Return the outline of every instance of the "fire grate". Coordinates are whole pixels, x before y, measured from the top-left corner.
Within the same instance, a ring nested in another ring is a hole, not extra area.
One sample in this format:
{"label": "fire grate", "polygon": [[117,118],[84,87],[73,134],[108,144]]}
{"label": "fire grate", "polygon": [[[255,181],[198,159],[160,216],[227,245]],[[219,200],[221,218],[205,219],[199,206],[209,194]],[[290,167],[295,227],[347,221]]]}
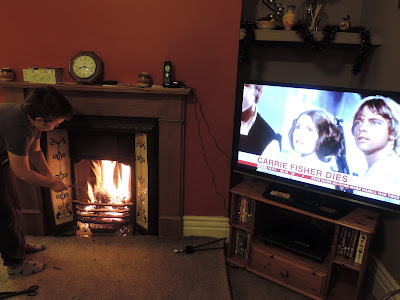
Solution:
{"label": "fire grate", "polygon": [[76,200],[72,202],[75,204],[75,208],[77,223],[77,235],[82,236],[89,236],[105,234],[108,235],[125,235],[130,232],[131,216],[134,215],[132,208],[134,204],[132,203],[117,204],[103,203],[94,203],[82,202]]}
{"label": "fire grate", "polygon": [[88,223],[107,224],[111,223],[125,224],[130,222],[131,213],[130,213],[133,203],[123,204],[116,204],[92,203],[83,203],[75,200],[76,206],[77,220],[83,222]]}

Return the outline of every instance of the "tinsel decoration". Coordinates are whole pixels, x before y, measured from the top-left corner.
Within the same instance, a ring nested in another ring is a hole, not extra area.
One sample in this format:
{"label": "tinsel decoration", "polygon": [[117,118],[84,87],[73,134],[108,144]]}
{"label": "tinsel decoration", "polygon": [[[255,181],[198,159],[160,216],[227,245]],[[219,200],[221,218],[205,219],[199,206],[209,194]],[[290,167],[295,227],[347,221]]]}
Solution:
{"label": "tinsel decoration", "polygon": [[239,55],[238,57],[239,63],[248,62],[250,59],[248,52],[249,48],[250,48],[254,45],[255,39],[255,23],[246,20],[242,20],[241,24],[241,28],[245,29],[244,30],[245,35],[243,39],[239,41]]}
{"label": "tinsel decoration", "polygon": [[[298,21],[292,28],[303,41],[306,45],[310,46],[313,50],[321,51],[331,46],[331,44],[335,41],[337,32],[341,32],[339,25],[327,25],[322,29],[323,37],[321,41],[316,40],[313,34],[305,23]],[[371,41],[370,32],[364,27],[359,26],[355,27],[350,27],[346,32],[356,33],[360,34],[360,41],[361,43],[360,50],[354,61],[351,71],[354,76],[357,76],[362,70],[365,64],[366,60],[370,53],[371,49]]]}
{"label": "tinsel decoration", "polygon": [[354,63],[351,70],[354,76],[358,75],[362,70],[367,59],[370,54],[372,48],[370,31],[363,27],[359,26],[355,27],[350,27],[348,31],[349,32],[359,33],[360,36],[360,40],[361,44],[359,53],[355,59]]}
{"label": "tinsel decoration", "polygon": [[[310,31],[309,26],[304,23],[305,22],[297,21],[292,28],[303,41],[308,46],[312,49],[317,51],[321,51],[330,47],[336,38],[336,33],[341,31],[339,25],[326,25],[322,30],[323,37],[320,42],[315,38],[313,33]],[[365,27],[357,26],[355,27],[350,27],[346,32],[358,33],[360,36],[360,40],[361,44],[359,52],[354,61],[351,71],[354,76],[356,76],[361,72],[370,53],[372,47],[370,33]],[[255,39],[255,24],[244,20],[240,28],[244,28],[245,36],[239,43],[239,62],[249,62],[248,49],[253,46]]]}
{"label": "tinsel decoration", "polygon": [[322,29],[323,37],[319,42],[314,36],[314,35],[309,28],[309,26],[302,22],[298,21],[293,25],[292,30],[296,31],[297,35],[302,39],[305,44],[314,50],[321,51],[327,48],[335,41],[336,37],[336,33],[340,30],[339,26],[335,25],[327,25]]}

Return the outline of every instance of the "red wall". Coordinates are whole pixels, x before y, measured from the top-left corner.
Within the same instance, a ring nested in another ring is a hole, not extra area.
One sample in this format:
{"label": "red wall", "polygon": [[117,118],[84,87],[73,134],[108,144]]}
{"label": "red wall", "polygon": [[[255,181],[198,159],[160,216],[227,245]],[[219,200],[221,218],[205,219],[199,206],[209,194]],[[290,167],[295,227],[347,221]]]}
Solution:
{"label": "red wall", "polygon": [[[161,0],[143,1],[121,0],[116,1],[94,0],[72,0],[59,2],[54,0],[22,1],[0,0],[1,20],[0,34],[1,38],[0,57],[0,67],[9,67],[16,71],[18,81],[23,81],[22,68],[29,67],[63,67],[63,82],[73,82],[68,73],[68,60],[80,50],[95,51],[105,64],[105,79],[127,83],[136,84],[138,74],[144,71],[151,75],[155,84],[161,84],[163,64],[164,60],[171,60],[175,68],[176,79],[195,89],[211,131],[221,149],[230,156],[231,146],[240,19],[241,0],[200,1],[188,0]],[[228,160],[217,148],[199,111],[199,105],[190,101],[187,106],[185,175],[185,191],[184,214],[206,216],[226,215],[223,196],[227,207],[230,169]],[[195,113],[197,107],[203,144],[208,162],[207,166],[198,132],[198,123]],[[209,167],[214,172],[216,188]],[[2,97],[0,88],[0,103]]]}

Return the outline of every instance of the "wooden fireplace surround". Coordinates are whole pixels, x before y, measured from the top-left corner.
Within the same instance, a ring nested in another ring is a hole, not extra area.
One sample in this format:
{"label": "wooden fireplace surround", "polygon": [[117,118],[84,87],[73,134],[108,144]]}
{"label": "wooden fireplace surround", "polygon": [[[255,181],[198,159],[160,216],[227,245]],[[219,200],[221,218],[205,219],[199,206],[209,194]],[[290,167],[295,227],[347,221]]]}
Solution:
{"label": "wooden fireplace surround", "polygon": [[[159,120],[159,136],[158,140],[159,154],[159,209],[158,232],[159,236],[183,236],[183,195],[184,133],[185,111],[186,102],[191,92],[190,88],[177,89],[161,88],[154,88],[146,89],[124,86],[102,86],[71,84],[65,83],[52,85],[67,97],[77,114],[124,117],[155,118]],[[43,214],[43,202],[41,196],[40,188],[29,185],[25,183],[19,183],[23,185],[22,191],[29,197],[23,197],[22,201],[23,225],[26,233],[40,235],[46,232]],[[0,82],[6,103],[23,103],[33,88],[44,86],[41,84],[14,82]]]}

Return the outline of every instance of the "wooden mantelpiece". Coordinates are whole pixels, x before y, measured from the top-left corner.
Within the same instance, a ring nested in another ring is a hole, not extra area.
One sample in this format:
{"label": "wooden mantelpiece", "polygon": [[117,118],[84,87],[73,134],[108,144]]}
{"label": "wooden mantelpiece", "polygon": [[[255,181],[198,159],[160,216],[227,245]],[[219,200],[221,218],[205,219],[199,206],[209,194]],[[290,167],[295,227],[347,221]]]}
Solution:
{"label": "wooden mantelpiece", "polygon": [[[54,84],[53,86],[65,95],[73,107],[77,114],[123,117],[156,118],[159,122],[159,212],[158,233],[162,236],[183,236],[183,175],[184,153],[184,126],[186,101],[191,92],[190,88],[177,89],[161,88],[155,88],[145,89],[126,86],[104,86],[69,84]],[[24,227],[38,226],[43,223],[43,207],[40,190],[35,187],[29,187],[30,200],[24,206]],[[0,86],[3,90],[5,102],[10,103],[23,103],[32,89],[44,85],[39,84],[16,82],[0,82]],[[41,231],[45,232],[44,224]]]}

